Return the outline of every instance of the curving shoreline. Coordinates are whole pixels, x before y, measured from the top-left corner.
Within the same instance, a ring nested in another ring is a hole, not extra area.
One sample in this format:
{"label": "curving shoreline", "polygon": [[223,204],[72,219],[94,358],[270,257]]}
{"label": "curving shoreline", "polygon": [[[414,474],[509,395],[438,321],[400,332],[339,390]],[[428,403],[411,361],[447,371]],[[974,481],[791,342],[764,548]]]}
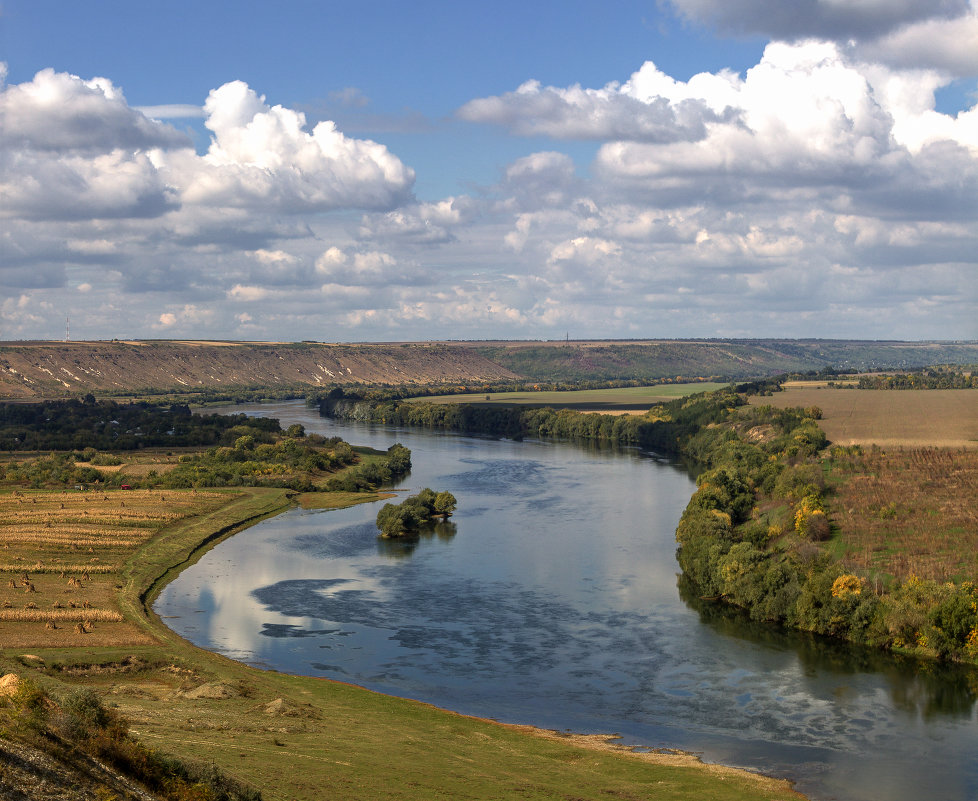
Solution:
{"label": "curving shoreline", "polygon": [[[419,702],[383,695],[356,685],[321,678],[294,676],[254,668],[192,645],[170,629],[151,609],[152,601],[163,587],[217,544],[261,520],[285,510],[291,505],[286,493],[282,490],[277,497],[263,499],[263,505],[238,504],[237,516],[228,517],[228,505],[209,515],[209,527],[187,524],[197,532],[193,538],[170,538],[177,547],[156,553],[154,559],[146,560],[141,548],[129,562],[142,567],[132,572],[124,595],[136,600],[135,607],[143,624],[152,635],[172,649],[184,662],[195,663],[240,682],[257,682],[274,685],[283,693],[288,690],[317,695],[310,687],[324,685],[350,695],[350,703],[368,708],[378,704],[395,710],[397,724],[412,729],[419,707],[428,715],[440,718],[438,725],[458,725],[459,720],[478,730],[476,735],[481,742],[518,734],[517,744],[507,744],[507,748],[522,752],[521,759],[532,758],[540,747],[570,749],[562,759],[571,762],[590,760],[618,762],[624,759],[638,771],[678,771],[685,776],[682,782],[698,785],[703,782],[715,793],[718,785],[732,785],[730,798],[754,798],[803,799],[786,780],[769,778],[746,770],[702,762],[695,754],[676,752],[643,752],[615,743],[614,735],[575,735],[556,732],[525,725],[506,724],[456,713]],[[158,734],[141,726],[138,733],[156,739]],[[232,760],[225,768],[234,772],[235,764]],[[427,778],[437,784],[438,778],[435,773]],[[649,777],[646,781],[661,782],[659,778]],[[323,721],[323,727],[328,729],[329,719]],[[689,787],[689,793],[701,792]]]}

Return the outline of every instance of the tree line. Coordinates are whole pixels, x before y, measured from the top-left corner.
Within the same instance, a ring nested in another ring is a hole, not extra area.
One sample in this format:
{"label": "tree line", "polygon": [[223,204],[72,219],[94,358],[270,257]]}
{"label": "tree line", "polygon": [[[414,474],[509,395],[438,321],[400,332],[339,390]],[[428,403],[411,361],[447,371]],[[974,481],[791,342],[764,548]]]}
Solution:
{"label": "tree line", "polygon": [[925,371],[902,374],[877,374],[859,377],[856,388],[861,389],[888,390],[954,389],[978,389],[978,372],[966,372],[949,369],[931,369]]}
{"label": "tree line", "polygon": [[684,452],[707,465],[677,528],[678,558],[685,579],[700,597],[742,608],[754,619],[880,648],[911,652],[953,661],[978,661],[978,587],[974,582],[942,583],[910,577],[904,581],[872,581],[848,568],[824,544],[836,535],[830,520],[830,492],[825,485],[824,460],[842,457],[846,448],[834,446],[826,456],[819,453],[828,443],[815,422],[819,410],[750,407],[731,411],[727,420],[696,432],[683,447]]}
{"label": "tree line", "polygon": [[331,418],[448,430],[518,439],[526,437],[597,440],[638,446],[649,449],[675,453],[681,451],[681,443],[702,427],[723,418],[726,408],[746,403],[742,396],[732,388],[710,393],[701,393],[655,405],[646,415],[604,415],[564,409],[491,406],[468,404],[440,404],[431,402],[368,398],[356,390],[335,389],[319,401],[320,414]]}
{"label": "tree line", "polygon": [[101,450],[127,451],[150,447],[193,447],[228,444],[228,431],[245,423],[252,428],[273,433],[281,431],[279,421],[269,418],[249,418],[245,415],[193,414],[188,405],[179,403],[163,406],[145,402],[121,403],[108,400],[97,401],[91,394],[81,399],[62,400],[28,404],[0,403],[0,451],[73,451],[92,447]]}
{"label": "tree line", "polygon": [[[302,424],[293,424],[283,431],[278,419],[240,415],[192,414],[186,405],[120,404],[89,398],[27,405],[0,404],[0,443],[7,442],[7,450],[27,451],[43,449],[43,455],[0,462],[0,483],[35,488],[78,485],[103,487],[182,488],[255,486],[280,487],[301,491],[337,490],[358,492],[374,490],[405,475],[411,469],[411,450],[395,443],[384,453],[364,448],[356,449],[340,438],[306,433]],[[125,460],[115,454],[153,446],[171,447],[190,446],[195,450],[175,456],[176,463],[135,476],[125,470],[107,471],[98,468],[123,465]]]}

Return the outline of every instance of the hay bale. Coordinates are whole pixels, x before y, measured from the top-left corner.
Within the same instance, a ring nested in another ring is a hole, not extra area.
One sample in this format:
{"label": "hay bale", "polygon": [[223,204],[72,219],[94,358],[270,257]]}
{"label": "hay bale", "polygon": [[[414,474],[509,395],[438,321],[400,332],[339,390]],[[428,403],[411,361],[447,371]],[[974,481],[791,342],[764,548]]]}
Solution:
{"label": "hay bale", "polygon": [[9,673],[0,678],[0,696],[12,696],[17,690],[20,680],[18,675],[13,673]]}
{"label": "hay bale", "polygon": [[233,686],[220,682],[208,682],[184,693],[184,697],[192,699],[209,699],[222,700],[236,697],[240,694]]}
{"label": "hay bale", "polygon": [[305,718],[312,719],[319,717],[318,713],[310,704],[300,704],[293,701],[282,698],[277,698],[272,701],[264,705],[263,710],[264,714],[271,717]]}
{"label": "hay bale", "polygon": [[264,714],[272,716],[287,716],[293,713],[290,704],[282,698],[277,698],[265,705],[264,710]]}

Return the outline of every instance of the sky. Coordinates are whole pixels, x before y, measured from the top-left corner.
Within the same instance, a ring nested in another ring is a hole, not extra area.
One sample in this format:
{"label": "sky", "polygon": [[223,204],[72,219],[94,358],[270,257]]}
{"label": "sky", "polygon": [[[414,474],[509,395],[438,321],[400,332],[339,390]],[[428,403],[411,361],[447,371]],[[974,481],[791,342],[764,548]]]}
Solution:
{"label": "sky", "polygon": [[972,0],[698,0],[370,1],[0,0],[0,339],[215,339],[340,342],[413,340],[707,338],[978,339],[978,13]]}

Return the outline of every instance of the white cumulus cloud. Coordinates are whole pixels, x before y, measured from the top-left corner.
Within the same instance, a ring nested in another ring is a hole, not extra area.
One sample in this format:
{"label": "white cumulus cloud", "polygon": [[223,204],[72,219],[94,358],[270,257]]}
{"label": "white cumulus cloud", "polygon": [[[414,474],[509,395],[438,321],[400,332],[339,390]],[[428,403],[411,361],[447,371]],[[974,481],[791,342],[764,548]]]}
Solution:
{"label": "white cumulus cloud", "polygon": [[854,49],[860,58],[869,61],[877,61],[896,68],[937,70],[944,74],[961,77],[973,77],[978,75],[978,10],[972,9],[969,14],[955,19],[929,19],[908,25],[871,41],[857,44]]}
{"label": "white cumulus cloud", "polygon": [[197,205],[252,208],[256,206],[287,213],[342,208],[391,208],[409,199],[415,173],[379,143],[345,137],[331,121],[320,122],[307,132],[304,114],[278,105],[270,106],[244,82],[232,81],[212,91],[205,102],[206,125],[213,133],[211,145],[201,158],[189,150],[161,156],[161,161],[181,190],[183,202]]}
{"label": "white cumulus cloud", "polygon": [[[672,85],[659,79],[659,90],[685,96],[697,84],[704,89],[704,101],[737,109],[736,122],[713,125],[704,140],[660,145],[622,141],[603,144],[594,166],[609,182],[624,181],[667,204],[687,202],[706,191],[714,201],[733,202],[783,191],[823,191],[827,187],[848,187],[858,193],[891,193],[903,182],[959,182],[972,174],[975,164],[968,151],[976,152],[975,109],[953,118],[933,110],[934,92],[943,79],[931,71],[895,72],[881,66],[851,62],[836,44],[811,40],[794,44],[774,43],[767,46],[762,60],[742,78],[727,75]],[[915,156],[926,144],[944,146],[944,157],[938,159],[933,153]],[[906,200],[893,193],[890,203]]]}
{"label": "white cumulus cloud", "polygon": [[202,109],[214,138],[204,156],[197,155],[188,136],[147,115],[187,114],[187,107],[130,107],[121,90],[105,78],[86,79],[46,68],[25,83],[0,86],[0,118],[3,122],[2,176],[0,180],[0,215],[31,220],[67,220],[156,217],[192,204],[194,208],[192,226],[205,210],[259,209],[264,215],[349,208],[389,209],[409,200],[415,173],[379,143],[345,136],[326,120],[307,130],[303,114],[280,106],[270,106],[244,83],[236,80],[211,91]]}
{"label": "white cumulus cloud", "polygon": [[501,125],[520,135],[542,135],[560,138],[592,140],[617,139],[657,142],[694,141],[705,137],[707,124],[724,116],[699,100],[690,98],[672,102],[661,96],[639,99],[621,85],[613,83],[599,89],[587,89],[577,86],[562,88],[543,85],[532,79],[506,95],[472,100],[461,107],[457,113],[463,120]]}
{"label": "white cumulus cloud", "polygon": [[3,136],[5,148],[51,151],[84,151],[96,153],[108,153],[120,148],[129,151],[156,148],[186,147],[190,145],[188,137],[169,126],[156,122],[128,105],[122,92],[107,79],[98,77],[86,80],[71,74],[45,69],[37,73],[32,81],[5,87],[0,95],[0,117],[3,121]]}

